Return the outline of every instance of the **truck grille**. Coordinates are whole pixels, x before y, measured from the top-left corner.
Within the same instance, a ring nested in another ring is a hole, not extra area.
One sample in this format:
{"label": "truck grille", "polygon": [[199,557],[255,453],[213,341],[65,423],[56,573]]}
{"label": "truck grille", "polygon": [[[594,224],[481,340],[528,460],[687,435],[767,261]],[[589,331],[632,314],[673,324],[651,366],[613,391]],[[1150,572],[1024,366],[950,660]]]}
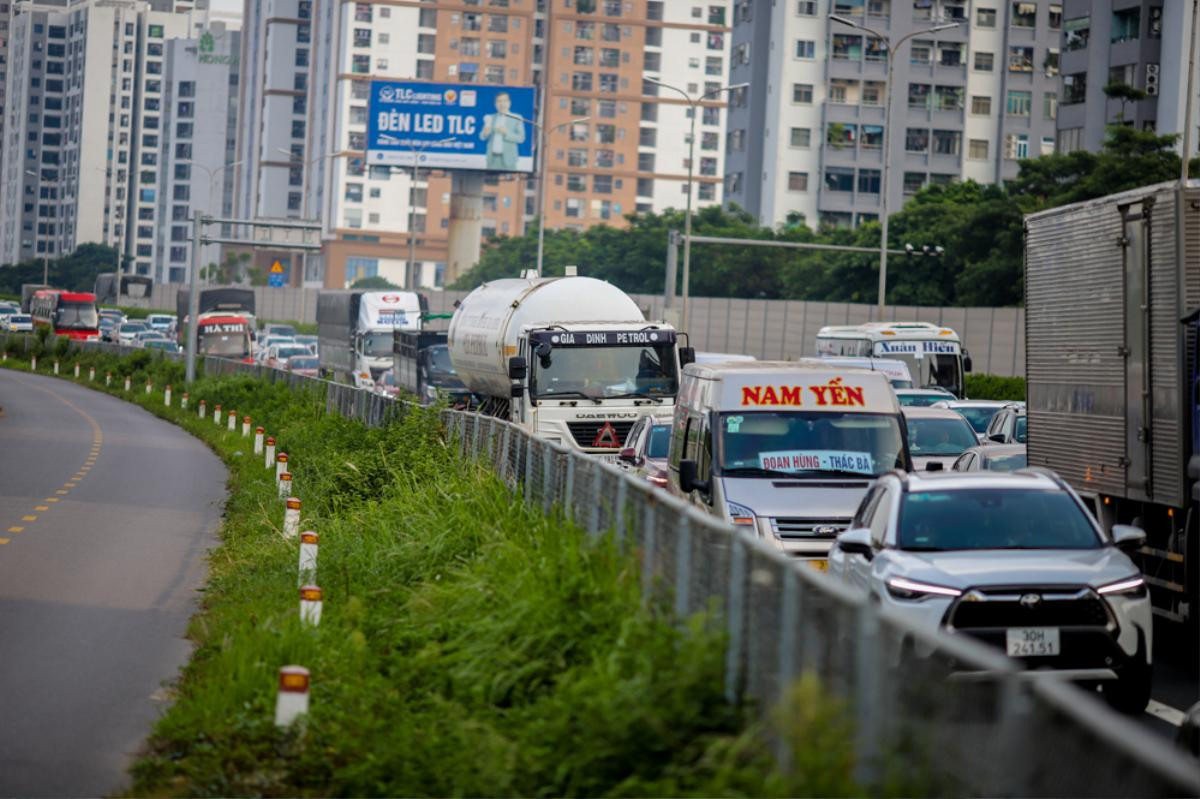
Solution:
{"label": "truck grille", "polygon": [[771,520],[772,531],[781,539],[806,539],[831,540],[848,528],[851,521],[850,517],[840,518],[774,517]]}
{"label": "truck grille", "polygon": [[[1006,588],[1002,590],[970,591],[958,600],[950,612],[948,622],[950,626],[959,629],[979,629],[1021,627],[1108,627],[1112,621],[1105,602],[1088,588],[1041,590],[1034,588]],[[1037,601],[1028,598],[1039,597]]]}
{"label": "truck grille", "polygon": [[[605,448],[618,449],[623,445],[635,421],[613,421],[597,420],[595,421],[584,421],[568,422],[567,426],[577,445],[583,448]],[[606,423],[612,426],[615,432],[615,446],[607,436],[601,444],[595,443]]]}

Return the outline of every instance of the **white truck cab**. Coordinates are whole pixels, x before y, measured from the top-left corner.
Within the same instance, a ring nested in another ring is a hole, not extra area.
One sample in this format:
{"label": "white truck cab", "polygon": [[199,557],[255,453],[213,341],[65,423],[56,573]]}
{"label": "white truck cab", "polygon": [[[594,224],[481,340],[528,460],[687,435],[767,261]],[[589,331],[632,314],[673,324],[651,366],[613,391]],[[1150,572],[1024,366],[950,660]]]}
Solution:
{"label": "white truck cab", "polygon": [[737,362],[687,365],[684,370],[674,416],[668,471],[672,491],[712,514],[794,556],[812,560],[819,569],[838,534],[847,528],[873,479],[893,469],[911,469],[900,405],[883,373],[834,366],[814,358],[792,362]]}

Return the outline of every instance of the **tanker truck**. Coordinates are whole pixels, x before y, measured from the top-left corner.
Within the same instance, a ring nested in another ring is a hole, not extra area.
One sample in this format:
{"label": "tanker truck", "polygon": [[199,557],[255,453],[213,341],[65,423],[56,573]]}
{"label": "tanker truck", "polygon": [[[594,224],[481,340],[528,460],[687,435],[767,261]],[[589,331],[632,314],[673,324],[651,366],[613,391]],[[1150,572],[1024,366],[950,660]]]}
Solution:
{"label": "tanker truck", "polygon": [[539,278],[530,270],[521,278],[495,280],[480,286],[461,301],[451,321],[448,336],[451,361],[460,378],[477,399],[477,411],[516,423],[537,436],[615,461],[627,433],[641,416],[669,412],[674,406],[681,367],[695,358],[690,347],[677,348],[676,331],[667,324],[646,321],[636,303],[619,288],[598,279],[577,276],[569,269],[567,277]]}

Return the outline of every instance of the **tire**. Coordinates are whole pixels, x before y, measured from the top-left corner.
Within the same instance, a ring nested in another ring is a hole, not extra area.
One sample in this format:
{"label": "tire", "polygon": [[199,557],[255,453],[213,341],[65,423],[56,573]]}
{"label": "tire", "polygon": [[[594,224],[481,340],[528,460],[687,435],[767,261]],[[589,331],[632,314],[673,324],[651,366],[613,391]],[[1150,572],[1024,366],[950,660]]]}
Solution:
{"label": "tire", "polygon": [[1151,697],[1152,681],[1152,665],[1140,661],[1127,667],[1120,672],[1116,681],[1108,681],[1103,684],[1103,693],[1106,700],[1112,708],[1124,714],[1139,715],[1144,712]]}

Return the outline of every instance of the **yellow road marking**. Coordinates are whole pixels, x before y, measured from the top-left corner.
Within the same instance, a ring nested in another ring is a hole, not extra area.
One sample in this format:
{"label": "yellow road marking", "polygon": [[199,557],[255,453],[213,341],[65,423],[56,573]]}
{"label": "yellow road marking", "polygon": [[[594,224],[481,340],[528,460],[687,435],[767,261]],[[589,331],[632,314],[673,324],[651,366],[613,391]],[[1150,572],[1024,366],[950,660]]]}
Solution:
{"label": "yellow road marking", "polygon": [[23,521],[36,521],[38,516],[34,515],[24,515],[22,518]]}
{"label": "yellow road marking", "polygon": [[65,495],[69,493],[67,490],[61,490],[61,489],[56,491],[56,494],[61,495]]}
{"label": "yellow road marking", "polygon": [[13,533],[19,533],[23,531],[25,527],[19,526],[10,526],[6,532]]}
{"label": "yellow road marking", "polygon": [[3,545],[9,543],[10,539],[6,538],[0,538],[0,545]]}
{"label": "yellow road marking", "polygon": [[35,506],[34,510],[39,511],[48,511],[50,506],[46,505],[37,505],[39,506]]}
{"label": "yellow road marking", "polygon": [[55,497],[49,497],[44,500],[44,501],[48,503],[55,503],[59,502],[59,499]]}

